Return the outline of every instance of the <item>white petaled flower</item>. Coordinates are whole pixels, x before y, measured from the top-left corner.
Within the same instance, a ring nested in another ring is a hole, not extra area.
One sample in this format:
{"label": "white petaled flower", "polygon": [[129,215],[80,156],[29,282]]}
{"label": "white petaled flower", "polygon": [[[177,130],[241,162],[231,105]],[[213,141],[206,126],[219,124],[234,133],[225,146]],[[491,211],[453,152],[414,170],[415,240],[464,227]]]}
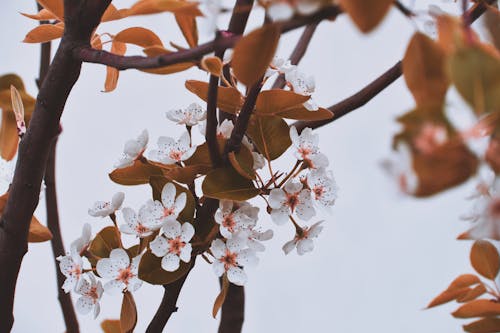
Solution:
{"label": "white petaled flower", "polygon": [[485,196],[489,196],[495,182],[496,177],[494,171],[488,166],[484,165],[479,169],[478,174],[478,181],[473,192],[465,198],[469,200],[476,199]]}
{"label": "white petaled flower", "polygon": [[261,154],[256,152],[252,152],[253,162],[253,169],[256,170],[262,169],[266,165],[266,161],[265,157]]}
{"label": "white petaled flower", "polygon": [[[222,123],[217,126],[216,136],[220,138],[227,139],[229,139],[234,128],[234,125],[232,121],[228,119],[224,119]],[[206,133],[206,132],[206,122],[202,122],[199,127],[200,132],[204,137]]]}
{"label": "white petaled flower", "polygon": [[101,298],[104,290],[100,281],[98,281],[93,274],[89,273],[85,273],[79,281],[74,291],[81,296],[77,299],[76,306],[77,311],[81,314],[85,315],[89,313],[93,310],[94,319],[99,315],[100,311],[100,306],[99,301]]}
{"label": "white petaled flower", "polygon": [[228,280],[232,283],[240,286],[244,285],[247,280],[247,276],[242,267],[249,265],[255,265],[258,263],[258,259],[252,249],[246,247],[246,239],[235,237],[230,239],[225,243],[220,239],[213,240],[211,245],[210,250],[215,259],[212,265],[215,274],[220,277],[222,274],[227,273]]}
{"label": "white petaled flower", "polygon": [[220,226],[220,233],[226,238],[232,238],[232,235],[237,232],[246,229],[253,228],[257,222],[259,208],[251,206],[248,204],[244,204],[235,209],[232,201],[228,200],[221,200],[219,207],[215,214],[215,220]]}
{"label": "white petaled flower", "polygon": [[80,255],[85,251],[86,251],[90,243],[91,239],[91,225],[87,223],[85,223],[82,230],[82,236],[77,239],[71,243],[70,248],[71,251]]}
{"label": "white petaled flower", "polygon": [[338,188],[334,178],[330,175],[323,168],[321,169],[312,170],[307,177],[307,183],[311,191],[313,199],[317,201],[320,204],[325,207],[333,206],[337,198],[337,194]]}
{"label": "white petaled flower", "polygon": [[109,258],[100,259],[97,263],[96,268],[98,274],[103,278],[112,279],[103,286],[105,291],[111,294],[115,294],[124,290],[125,288],[129,291],[136,291],[141,286],[142,282],[138,277],[138,268],[141,257],[141,255],[134,257],[131,262],[127,253],[124,249],[119,248],[111,250]]}
{"label": "white petaled flower", "polygon": [[174,183],[166,183],[162,190],[161,197],[161,201],[148,201],[139,213],[142,223],[150,228],[150,229],[157,230],[163,226],[167,222],[175,221],[184,208],[187,200],[186,193],[183,192],[176,197],[176,189]]}
{"label": "white petaled flower", "polygon": [[172,164],[181,162],[186,160],[192,156],[196,149],[196,146],[190,147],[190,135],[186,131],[177,141],[170,137],[159,137],[157,144],[158,144],[158,149],[151,152],[151,157],[158,160],[160,162],[166,164]]}
{"label": "white petaled flower", "polygon": [[282,58],[275,56],[271,62],[268,69],[266,70],[265,77],[269,77],[277,73],[282,74],[284,74],[291,71],[296,70],[297,66],[291,64],[290,60],[286,60]]}
{"label": "white petaled flower", "polygon": [[130,140],[125,143],[124,151],[122,156],[114,166],[116,168],[123,168],[128,167],[133,165],[134,161],[141,157],[145,150],[148,142],[149,137],[147,129],[142,132],[135,140]]}
{"label": "white petaled flower", "polygon": [[12,182],[14,174],[15,162],[14,160],[9,161],[3,160],[5,159],[0,158],[0,194],[6,193],[8,191],[9,187]]}
{"label": "white petaled flower", "polygon": [[[246,233],[247,240],[247,244],[249,248],[255,251],[261,252],[265,251],[265,246],[260,242],[270,240],[273,236],[273,230],[269,229],[263,232],[259,231],[255,229],[249,229]],[[245,232],[244,230],[243,233]]]}
{"label": "white petaled flower", "polygon": [[420,130],[419,134],[415,137],[413,141],[416,148],[421,152],[425,154],[429,154],[433,152],[437,148],[445,143],[448,139],[448,135],[445,127],[443,126],[430,123],[425,123]]}
{"label": "white petaled flower", "polygon": [[290,136],[294,150],[294,155],[298,160],[302,160],[306,162],[308,167],[313,169],[324,168],[328,166],[329,162],[327,157],[318,150],[319,138],[318,134],[313,133],[312,128],[305,128],[299,135],[295,127],[291,125],[290,130]]}
{"label": "white petaled flower", "polygon": [[178,221],[168,222],[162,229],[162,234],[158,235],[150,244],[151,252],[158,257],[162,257],[161,266],[164,270],[172,272],[177,270],[180,264],[180,260],[187,263],[191,260],[192,245],[189,242],[194,235],[195,231],[193,226],[187,222],[181,225]]}
{"label": "white petaled flower", "polygon": [[94,217],[106,217],[114,213],[119,210],[124,200],[124,192],[118,192],[112,196],[111,201],[99,201],[95,202],[93,206],[88,210],[88,214]]}
{"label": "white petaled flower", "polygon": [[299,218],[306,221],[312,218],[316,213],[313,207],[310,190],[304,188],[302,183],[290,180],[285,184],[284,189],[277,188],[271,190],[269,197],[269,205],[271,208],[271,217],[274,222],[279,225],[285,224],[291,214],[296,213]]}
{"label": "white petaled flower", "polygon": [[206,119],[206,111],[197,103],[191,103],[187,108],[183,109],[174,109],[166,112],[166,117],[170,120],[175,122],[178,124],[189,126],[193,126]]}
{"label": "white petaled flower", "polygon": [[396,147],[396,153],[393,159],[383,161],[382,166],[390,177],[394,179],[400,191],[406,194],[414,194],[418,188],[418,177],[413,167],[412,155],[410,147],[405,143],[400,142]]}
{"label": "white petaled flower", "polygon": [[297,3],[296,8],[297,12],[302,15],[307,16],[307,15],[311,15],[319,10],[322,4],[318,1],[304,0],[299,0]]}
{"label": "white petaled flower", "polygon": [[66,279],[61,288],[67,293],[71,291],[76,285],[81,277],[83,268],[83,261],[81,256],[76,250],[76,248],[72,248],[70,253],[64,256],[60,256],[56,258],[59,262],[59,266],[62,274],[66,277]]}
{"label": "white petaled flower", "polygon": [[139,211],[138,215],[133,209],[126,207],[122,209],[122,214],[124,219],[126,223],[120,226],[120,231],[126,234],[130,234],[142,238],[149,236],[156,230],[158,230],[162,225],[154,223],[155,224],[151,225],[146,222],[155,222],[156,220],[146,218],[148,213],[148,208],[145,204]]}
{"label": "white petaled flower", "polygon": [[282,21],[287,20],[293,17],[294,13],[294,9],[288,2],[282,1],[274,1],[267,9],[267,13],[268,17],[272,19],[274,21]]}
{"label": "white petaled flower", "polygon": [[285,254],[289,254],[296,247],[298,255],[303,255],[308,252],[311,252],[314,248],[313,239],[317,237],[321,232],[323,228],[321,224],[325,221],[319,221],[311,226],[310,228],[304,228],[300,234],[296,234],[294,239],[284,244],[283,248],[282,248]]}

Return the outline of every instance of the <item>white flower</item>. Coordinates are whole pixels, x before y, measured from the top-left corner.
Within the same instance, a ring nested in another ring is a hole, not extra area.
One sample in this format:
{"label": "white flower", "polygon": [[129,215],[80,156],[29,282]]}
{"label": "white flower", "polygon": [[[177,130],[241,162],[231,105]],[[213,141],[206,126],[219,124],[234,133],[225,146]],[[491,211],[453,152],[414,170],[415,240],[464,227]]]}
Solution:
{"label": "white flower", "polygon": [[149,136],[147,130],[143,130],[143,132],[134,140],[130,140],[125,143],[124,151],[122,156],[114,166],[117,168],[124,168],[133,165],[134,161],[141,157],[146,148],[148,141]]}
{"label": "white flower", "polygon": [[151,252],[158,257],[163,257],[161,261],[161,266],[164,270],[172,272],[178,270],[181,260],[187,263],[191,260],[191,255],[192,247],[189,242],[194,235],[195,231],[193,226],[187,222],[181,225],[178,221],[167,222],[162,229],[162,234],[158,235],[150,244]]}
{"label": "white flower", "polygon": [[495,179],[496,177],[494,172],[489,166],[485,165],[479,169],[478,174],[478,182],[474,190],[471,194],[465,198],[469,200],[479,198],[483,196],[489,196],[492,188],[495,183]]}
{"label": "white flower", "polygon": [[162,190],[161,197],[161,201],[148,201],[139,213],[142,224],[153,230],[157,230],[163,226],[167,222],[175,221],[186,205],[186,193],[183,192],[176,197],[176,189],[174,183],[166,183]]}
{"label": "white flower", "polygon": [[263,232],[253,229],[249,229],[248,231],[243,231],[242,233],[246,233],[247,240],[247,244],[249,248],[255,251],[261,252],[265,250],[265,246],[260,242],[265,241],[272,239],[273,235],[273,230],[269,229]]}
{"label": "white flower", "polygon": [[94,217],[106,217],[113,214],[118,210],[119,210],[124,200],[124,192],[118,192],[112,196],[111,201],[99,201],[95,202],[93,206],[88,210],[88,214]]}
{"label": "white flower", "polygon": [[[306,96],[310,96],[314,93],[315,89],[315,81],[313,76],[308,76],[304,73],[295,68],[294,70],[291,70],[285,73],[285,78],[288,84],[295,93]],[[303,104],[305,108],[309,111],[316,111],[320,108],[315,101],[311,98]]]}
{"label": "white flower", "polygon": [[[217,130],[216,135],[220,138],[229,139],[234,128],[234,125],[232,121],[228,119],[224,119],[222,123],[217,126]],[[200,132],[203,136],[205,136],[206,130],[206,122],[203,122],[200,126],[199,128]]]}
{"label": "white flower", "polygon": [[319,152],[319,146],[318,148],[319,138],[318,134],[315,134],[311,128],[305,128],[299,135],[295,127],[291,125],[290,130],[290,136],[294,150],[294,155],[298,160],[302,160],[306,162],[308,167],[315,169],[325,167],[327,167],[329,164],[328,158],[323,154]]}
{"label": "white flower", "polygon": [[0,194],[6,193],[8,191],[9,187],[12,182],[14,174],[15,162],[14,160],[9,161],[3,160],[5,159],[0,158]]}
{"label": "white flower", "polygon": [[333,177],[328,175],[324,168],[313,170],[307,175],[307,183],[311,191],[313,198],[324,207],[333,206],[337,197],[337,185]]}
{"label": "white flower", "polygon": [[150,219],[146,217],[148,213],[148,206],[144,204],[139,211],[139,216],[133,209],[126,207],[122,209],[122,214],[126,224],[122,224],[119,230],[126,234],[130,234],[142,238],[149,236],[156,230],[158,230],[162,225],[154,223],[151,225],[144,222],[156,222],[156,220]]}
{"label": "white flower", "polygon": [[186,160],[192,156],[196,149],[196,146],[190,147],[190,138],[188,132],[185,132],[177,141],[170,137],[159,137],[158,142],[158,149],[151,152],[152,158],[157,160],[165,164],[171,164],[178,163],[182,161]]}
{"label": "white flower", "polygon": [[191,103],[187,108],[183,109],[174,109],[167,112],[166,115],[168,119],[182,125],[183,123],[187,126],[193,126],[206,119],[206,112],[200,105],[196,103]]}
{"label": "white flower", "polygon": [[71,243],[70,248],[72,252],[77,253],[80,255],[87,249],[90,243],[91,237],[91,225],[87,223],[85,223],[83,227],[82,233],[81,237],[80,237]]}
{"label": "white flower", "polygon": [[86,315],[93,309],[94,319],[97,317],[100,311],[100,306],[99,301],[101,298],[104,290],[100,281],[97,281],[94,275],[90,273],[85,273],[79,281],[74,291],[81,296],[77,299],[76,306],[77,311],[81,314]]}
{"label": "white flower", "polygon": [[103,286],[105,291],[111,294],[115,294],[124,290],[125,288],[130,291],[136,291],[141,286],[142,282],[137,276],[138,274],[138,268],[141,257],[141,255],[134,257],[131,262],[126,251],[120,248],[111,250],[109,258],[100,259],[97,263],[96,268],[98,274],[103,278],[112,279]]}
{"label": "white flower", "polygon": [[311,15],[319,10],[322,4],[318,1],[304,0],[299,0],[297,3],[296,8],[298,13],[305,16],[310,15]]}
{"label": "white flower", "polygon": [[409,146],[405,143],[399,143],[396,148],[396,153],[393,159],[383,161],[382,166],[390,177],[394,179],[400,191],[407,194],[414,194],[418,188],[418,177],[413,167],[412,154]]}
{"label": "white flower", "polygon": [[225,243],[220,239],[214,240],[211,245],[210,250],[215,259],[212,265],[215,274],[220,277],[222,274],[227,273],[228,280],[234,284],[240,286],[244,285],[247,280],[247,276],[242,267],[248,265],[255,265],[258,261],[254,251],[246,247],[246,240],[235,236],[234,238],[230,239]]}
{"label": "white flower", "polygon": [[285,184],[284,189],[277,188],[271,190],[269,197],[269,206],[272,208],[271,213],[271,217],[274,222],[279,225],[285,224],[291,214],[296,213],[299,218],[306,221],[313,217],[316,214],[312,204],[311,193],[309,189],[304,189],[301,183],[290,180]]}
{"label": "white flower", "polygon": [[259,208],[251,206],[248,204],[244,204],[234,210],[233,202],[229,200],[221,200],[219,207],[215,214],[215,220],[220,226],[220,233],[226,238],[231,238],[233,233],[246,229],[252,228],[256,225],[257,221]]}
{"label": "white flower", "polygon": [[256,152],[252,152],[253,160],[253,169],[256,170],[262,169],[266,164],[266,160],[264,156],[261,154]]}
{"label": "white flower", "polygon": [[448,136],[446,127],[428,122],[421,126],[420,131],[413,141],[415,148],[424,154],[429,154],[433,152],[437,148],[442,145],[448,140]]}
{"label": "white flower", "polygon": [[284,244],[283,248],[282,248],[285,254],[289,254],[294,248],[297,248],[297,253],[300,255],[310,252],[314,249],[313,239],[317,237],[321,232],[323,228],[321,224],[325,221],[321,221],[314,224],[309,228],[304,228],[300,234],[296,234],[294,239]]}
{"label": "white flower", "polygon": [[83,261],[82,258],[78,252],[76,252],[76,248],[72,248],[70,253],[64,256],[60,256],[56,258],[59,262],[59,266],[62,273],[66,278],[66,279],[62,287],[65,292],[67,293],[73,289],[78,282],[82,274]]}
{"label": "white flower", "polygon": [[289,3],[283,1],[279,1],[271,4],[267,9],[267,15],[274,21],[282,21],[287,20],[293,17],[294,13],[294,9],[293,8]]}

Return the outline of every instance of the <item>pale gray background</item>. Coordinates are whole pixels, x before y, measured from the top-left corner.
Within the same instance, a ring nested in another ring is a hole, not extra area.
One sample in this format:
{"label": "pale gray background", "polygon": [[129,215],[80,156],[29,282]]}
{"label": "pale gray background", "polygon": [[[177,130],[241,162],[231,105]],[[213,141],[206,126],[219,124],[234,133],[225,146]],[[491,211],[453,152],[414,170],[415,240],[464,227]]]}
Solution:
{"label": "pale gray background", "polygon": [[[454,305],[426,311],[421,309],[458,274],[471,272],[468,261],[469,243],[456,241],[456,236],[468,226],[457,219],[468,207],[463,198],[472,188],[472,182],[434,198],[422,200],[401,197],[379,167],[380,161],[390,154],[391,137],[397,129],[393,118],[415,105],[401,78],[365,107],[321,130],[321,147],[329,158],[341,191],[332,216],[326,216],[326,228],[317,241],[314,252],[301,258],[294,254],[284,257],[281,245],[294,235],[289,226],[274,228],[276,233],[258,267],[249,271],[244,332],[340,332],[347,333],[370,332],[460,332],[462,323],[449,315]],[[183,129],[166,120],[164,111],[197,101],[196,97],[183,88],[185,79],[207,79],[197,69],[169,76],[156,76],[130,70],[122,73],[117,90],[108,94],[102,93],[105,71],[104,66],[87,64],[69,99],[62,121],[64,130],[58,147],[57,174],[63,236],[66,246],[78,236],[84,222],[90,222],[95,232],[109,222],[88,217],[87,209],[96,200],[108,199],[117,191],[126,191],[125,205],[137,208],[150,193],[148,186],[125,188],[112,183],[107,176],[121,152],[125,141],[137,135],[144,127],[150,130],[152,148],[159,135],[179,135]],[[327,106],[353,93],[394,64],[403,54],[414,26],[394,9],[383,24],[369,36],[359,34],[346,16],[320,25],[301,68],[316,76],[317,90],[314,97],[321,105]],[[57,300],[54,270],[49,243],[31,245],[23,263],[16,295],[14,332],[64,332],[64,327]],[[20,16],[18,12],[35,12],[34,0],[2,1],[0,18],[1,36],[0,73],[15,72],[22,76],[30,93],[37,94],[34,79],[38,73],[39,46],[22,44],[25,33],[36,26],[35,22]],[[219,322],[211,317],[212,304],[218,292],[218,282],[211,269],[203,260],[199,260],[188,279],[179,300],[179,310],[168,324],[167,332],[215,332]],[[102,25],[98,31],[115,33],[126,27],[141,25],[151,29],[161,36],[165,44],[171,41],[184,42],[170,14],[129,19]],[[137,332],[142,332],[154,313],[161,297],[163,288],[145,285],[135,295],[140,312]],[[104,295],[101,316],[96,321],[89,316],[79,316],[82,332],[99,332],[100,320],[119,317],[121,298]],[[287,57],[300,34],[299,30],[282,37],[278,55]],[[255,26],[262,20],[262,11],[257,11],[250,23]],[[445,10],[456,11],[455,4],[438,2]],[[113,1],[117,7],[127,6],[133,1]],[[263,225],[272,226],[269,217],[262,213]],[[37,210],[37,216],[44,222],[44,208]],[[425,8],[430,1],[418,1],[418,8]],[[220,19],[220,27],[226,27],[226,19]],[[280,165],[291,163],[290,157]]]}

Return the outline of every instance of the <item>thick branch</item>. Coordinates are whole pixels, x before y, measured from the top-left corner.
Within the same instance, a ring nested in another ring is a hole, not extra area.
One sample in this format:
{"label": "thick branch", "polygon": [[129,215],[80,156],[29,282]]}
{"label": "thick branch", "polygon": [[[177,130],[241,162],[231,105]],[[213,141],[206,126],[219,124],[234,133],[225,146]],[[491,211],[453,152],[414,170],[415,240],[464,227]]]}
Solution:
{"label": "thick branch", "polygon": [[[237,41],[241,38],[241,35],[231,35],[222,37],[216,41],[209,42],[188,50],[184,50],[154,57],[134,56],[120,56],[106,51],[94,49],[87,45],[79,47],[74,50],[74,57],[82,61],[101,64],[113,67],[122,70],[133,68],[138,69],[146,69],[157,68],[184,62],[195,61],[199,61],[203,56],[213,52],[217,49],[225,49],[233,47]],[[282,32],[284,33],[309,24],[327,19],[335,18],[341,11],[338,6],[334,5],[324,8],[313,15],[302,17],[292,19],[281,24]]]}
{"label": "thick branch", "polygon": [[[244,320],[245,297],[244,288],[243,286],[238,286],[230,283],[228,289],[226,297],[223,305],[221,311],[221,319],[219,328],[217,333],[237,333],[241,332]],[[222,281],[222,278],[219,279]]]}

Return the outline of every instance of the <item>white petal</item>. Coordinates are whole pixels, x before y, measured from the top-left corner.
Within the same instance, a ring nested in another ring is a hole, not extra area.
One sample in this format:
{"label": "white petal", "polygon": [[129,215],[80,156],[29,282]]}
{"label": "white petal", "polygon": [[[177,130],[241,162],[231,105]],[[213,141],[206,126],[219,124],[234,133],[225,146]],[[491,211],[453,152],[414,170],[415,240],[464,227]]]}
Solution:
{"label": "white petal", "polygon": [[149,139],[149,135],[147,130],[145,128],[141,133],[137,139],[137,141],[141,146],[143,150],[145,148],[147,144]]}
{"label": "white petal", "polygon": [[230,252],[239,252],[246,247],[246,241],[247,240],[242,237],[234,237],[226,241],[226,245]]}
{"label": "white petal", "polygon": [[274,21],[282,21],[290,19],[293,16],[294,12],[293,8],[288,4],[285,2],[280,2],[274,3],[269,6],[267,10],[267,15]]}
{"label": "white petal", "polygon": [[115,265],[114,264],[112,260],[108,258],[103,258],[98,261],[96,267],[97,272],[101,277],[106,278],[111,278],[113,279],[117,277],[119,273],[119,268]]}
{"label": "white petal", "polygon": [[186,243],[184,247],[182,249],[179,256],[181,260],[187,263],[191,260],[192,245],[190,243]]}
{"label": "white petal", "polygon": [[212,241],[210,249],[212,253],[215,258],[220,258],[225,255],[226,247],[225,243],[220,239],[216,239]]}
{"label": "white petal", "polygon": [[171,272],[172,272],[176,271],[179,267],[180,262],[179,257],[178,255],[172,253],[168,253],[162,258],[161,263],[161,267],[165,270]]}
{"label": "white petal", "polygon": [[184,132],[179,139],[178,143],[181,149],[184,151],[188,149],[190,145],[190,137],[188,132]]}
{"label": "white petal", "polygon": [[285,254],[286,255],[287,255],[296,247],[296,243],[295,239],[290,241],[286,242],[282,248]]}
{"label": "white petal", "polygon": [[321,232],[323,229],[322,223],[325,221],[319,221],[311,226],[308,232],[308,234],[307,238],[309,238],[309,239],[318,237]]}
{"label": "white petal", "polygon": [[308,252],[312,251],[314,248],[314,244],[312,240],[310,239],[302,239],[297,242],[297,252],[299,255],[303,255]]}
{"label": "white petal", "polygon": [[181,224],[177,221],[169,221],[163,226],[162,230],[166,237],[170,239],[174,239],[181,235]]}
{"label": "white petal", "polygon": [[83,297],[79,297],[76,303],[76,309],[80,314],[85,315],[89,313],[91,313],[90,312],[94,306],[94,303],[92,298],[85,296],[81,296]]}
{"label": "white petal", "polygon": [[121,206],[124,200],[124,198],[125,194],[122,192],[118,192],[114,195],[113,195],[111,203],[115,211],[119,209],[120,209]]}
{"label": "white petal", "polygon": [[317,111],[319,110],[319,106],[312,98],[307,101],[303,103],[303,105],[308,111],[313,112]]}
{"label": "white petal", "polygon": [[250,249],[245,249],[241,251],[240,251],[237,257],[237,261],[238,265],[245,266],[255,266],[257,265],[259,260],[258,259],[254,250]]}
{"label": "white petal", "polygon": [[245,273],[241,268],[237,267],[231,267],[227,272],[227,276],[229,281],[234,284],[239,286],[243,286],[246,282],[247,281],[247,277]]}
{"label": "white petal", "polygon": [[100,312],[100,306],[99,302],[96,302],[94,305],[94,318],[95,320],[98,316]]}
{"label": "white petal", "polygon": [[164,207],[169,208],[173,206],[175,201],[176,189],[174,184],[172,183],[168,183],[163,187],[161,195],[161,200],[164,206]]}
{"label": "white petal", "polygon": [[290,136],[292,143],[296,146],[298,146],[300,139],[299,141],[299,136],[296,128],[294,127],[296,126],[291,126],[290,129]]}
{"label": "white petal", "polygon": [[269,202],[269,206],[274,209],[278,209],[282,207],[283,204],[286,200],[286,193],[281,189],[272,189],[269,196],[268,200]]}
{"label": "white petal", "polygon": [[129,291],[133,292],[137,290],[141,287],[142,283],[142,281],[138,278],[135,276],[129,280],[129,284],[127,288]]}
{"label": "white petal", "polygon": [[261,243],[260,242],[253,239],[248,239],[247,243],[248,247],[254,251],[261,252],[265,251],[265,246]]}
{"label": "white petal", "polygon": [[216,260],[212,263],[212,267],[213,269],[215,274],[219,277],[225,272],[225,268],[223,263],[221,261],[217,260]]}
{"label": "white petal", "polygon": [[117,266],[119,269],[123,269],[127,268],[130,264],[130,259],[127,253],[124,249],[118,248],[117,249],[113,249],[110,253],[110,259],[112,260],[113,264]]}
{"label": "white petal", "polygon": [[162,257],[165,256],[168,251],[168,243],[166,239],[162,236],[156,236],[156,238],[150,243],[150,247],[151,251],[154,255],[158,257]]}
{"label": "white petal", "polygon": [[284,189],[285,191],[290,194],[296,193],[302,190],[303,186],[302,183],[293,181],[289,181],[285,184]]}
{"label": "white petal", "polygon": [[278,209],[272,209],[271,214],[271,218],[275,224],[279,225],[283,225],[284,224],[288,221],[290,212],[288,208],[289,207],[283,206]]}
{"label": "white petal", "polygon": [[134,158],[138,156],[142,149],[141,145],[135,140],[130,140],[125,143],[124,152],[127,155]]}
{"label": "white petal", "polygon": [[106,293],[113,295],[115,295],[123,291],[123,290],[125,286],[123,282],[116,280],[110,280],[112,281],[108,281],[104,286],[104,289]]}
{"label": "white petal", "polygon": [[194,235],[195,231],[194,227],[189,223],[187,222],[182,225],[181,237],[180,238],[183,242],[187,242],[186,243],[190,241]]}
{"label": "white petal", "polygon": [[187,199],[187,196],[185,192],[183,192],[176,198],[175,203],[175,211],[177,215],[185,208]]}
{"label": "white petal", "polygon": [[86,294],[90,291],[91,287],[91,285],[90,283],[85,276],[88,274],[86,273],[81,277],[76,285],[75,290],[75,292],[81,295],[85,295]]}

